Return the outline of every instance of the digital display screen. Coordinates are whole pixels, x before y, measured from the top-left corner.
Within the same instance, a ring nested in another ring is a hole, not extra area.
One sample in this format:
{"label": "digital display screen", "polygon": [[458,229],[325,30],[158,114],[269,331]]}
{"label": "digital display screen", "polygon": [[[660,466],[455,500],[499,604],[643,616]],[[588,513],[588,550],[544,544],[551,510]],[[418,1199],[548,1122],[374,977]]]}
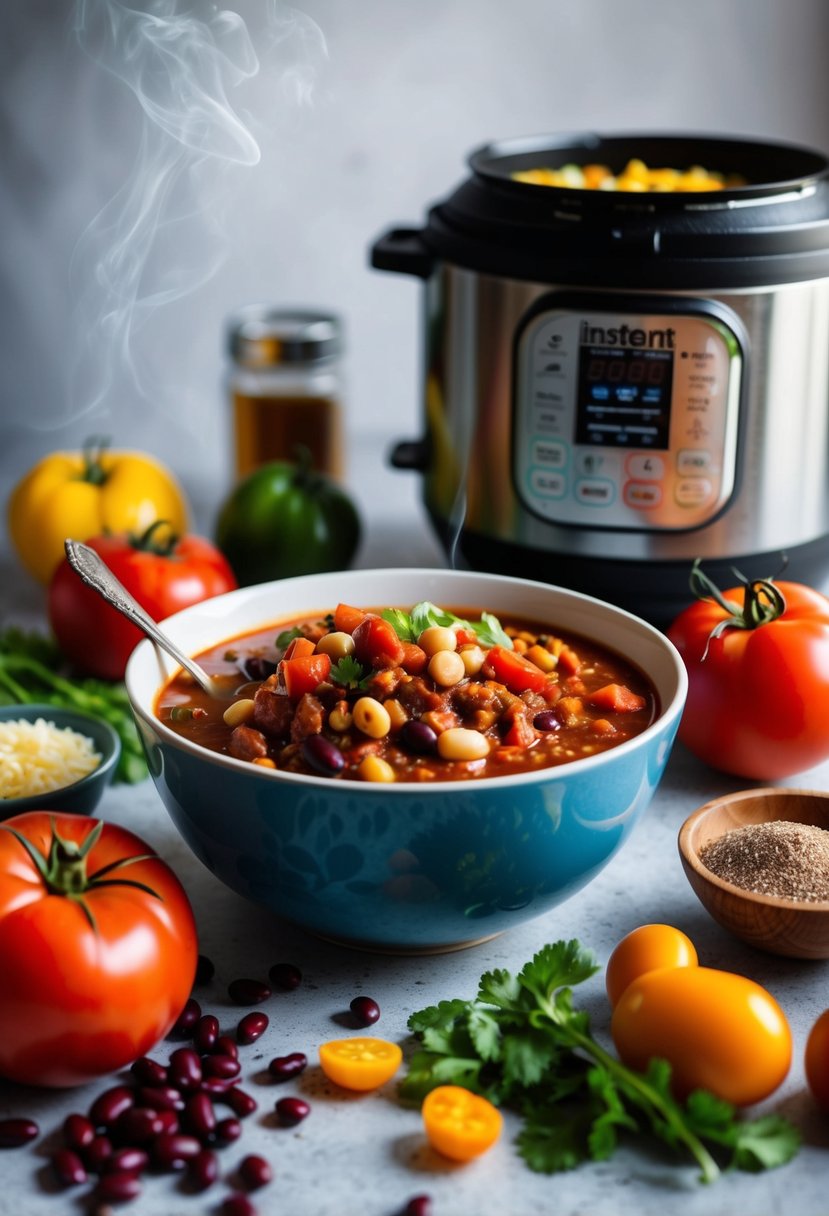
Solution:
{"label": "digital display screen", "polygon": [[575,441],[580,444],[611,447],[668,449],[669,433],[674,356],[672,351],[583,345],[580,349]]}

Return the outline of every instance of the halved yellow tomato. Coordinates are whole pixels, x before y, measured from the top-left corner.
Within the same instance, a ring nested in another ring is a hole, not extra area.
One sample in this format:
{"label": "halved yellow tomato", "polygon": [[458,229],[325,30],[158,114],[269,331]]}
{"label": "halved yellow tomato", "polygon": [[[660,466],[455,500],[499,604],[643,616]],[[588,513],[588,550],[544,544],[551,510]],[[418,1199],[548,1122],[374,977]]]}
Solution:
{"label": "halved yellow tomato", "polygon": [[367,1091],[377,1088],[389,1080],[399,1068],[402,1061],[402,1049],[396,1044],[374,1037],[354,1037],[346,1039],[329,1041],[320,1045],[319,1057],[322,1070],[329,1079],[342,1087],[357,1091]]}
{"label": "halved yellow tomato", "polygon": [[455,1161],[468,1161],[486,1152],[497,1140],[501,1132],[503,1120],[497,1108],[485,1098],[459,1086],[446,1085],[432,1089],[422,1104],[422,1116],[427,1137],[432,1147],[445,1156]]}

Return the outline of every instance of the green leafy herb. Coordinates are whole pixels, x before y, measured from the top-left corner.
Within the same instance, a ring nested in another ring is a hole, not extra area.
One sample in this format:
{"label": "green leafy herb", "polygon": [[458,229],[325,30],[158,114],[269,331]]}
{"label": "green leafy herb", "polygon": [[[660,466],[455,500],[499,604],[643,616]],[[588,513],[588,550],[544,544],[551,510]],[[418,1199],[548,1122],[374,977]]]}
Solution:
{"label": "green leafy herb", "polygon": [[473,631],[481,642],[488,647],[500,645],[511,650],[513,644],[496,617],[489,613],[483,612],[479,621],[468,621],[428,601],[422,601],[415,605],[410,614],[400,609],[392,608],[384,609],[381,614],[384,619],[391,623],[401,640],[416,642],[421,633],[430,626],[462,627]]}
{"label": "green leafy herb", "polygon": [[8,627],[0,633],[0,705],[44,703],[57,707],[73,708],[108,722],[120,737],[122,749],[114,780],[133,784],[147,777],[146,763],[124,683],[62,675],[63,659],[57,646],[51,638],[34,631],[28,632],[15,627]]}
{"label": "green leafy herb", "polygon": [[447,1000],[412,1015],[407,1025],[422,1042],[400,1087],[403,1099],[417,1103],[436,1085],[455,1083],[520,1112],[525,1120],[517,1142],[520,1153],[532,1170],[549,1173],[572,1169],[589,1160],[604,1160],[613,1154],[620,1135],[646,1130],[676,1150],[688,1153],[700,1167],[702,1181],[713,1182],[721,1173],[711,1149],[717,1149],[730,1168],[757,1171],[786,1163],[799,1148],[799,1133],[785,1119],[772,1114],[753,1121],[738,1120],[734,1107],[704,1090],[693,1093],[683,1105],[672,1096],[670,1066],[663,1060],[652,1060],[645,1074],[631,1070],[606,1051],[591,1035],[588,1013],[574,1008],[572,986],[589,978],[598,968],[593,954],[574,940],[545,945],[517,975],[499,969],[482,975],[476,1000]]}
{"label": "green leafy herb", "polygon": [[293,639],[302,636],[302,631],[297,627],[292,627],[279,633],[276,639],[276,648],[280,650],[285,650]]}
{"label": "green leafy herb", "polygon": [[392,608],[386,608],[381,611],[382,618],[392,625],[401,641],[416,642],[418,635],[415,631],[412,616],[400,609]]}
{"label": "green leafy herb", "polygon": [[333,682],[348,688],[355,688],[359,686],[366,673],[361,664],[350,655],[345,655],[331,668],[330,677]]}

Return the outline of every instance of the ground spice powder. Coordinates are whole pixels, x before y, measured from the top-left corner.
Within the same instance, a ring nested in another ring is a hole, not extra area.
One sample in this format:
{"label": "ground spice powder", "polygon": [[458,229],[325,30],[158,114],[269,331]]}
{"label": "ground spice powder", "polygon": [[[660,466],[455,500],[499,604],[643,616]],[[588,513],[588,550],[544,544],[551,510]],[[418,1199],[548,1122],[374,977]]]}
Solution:
{"label": "ground spice powder", "polygon": [[717,876],[750,892],[796,901],[813,902],[829,900],[829,831],[812,825],[783,820],[743,826],[728,832],[702,849],[699,855],[704,865]]}

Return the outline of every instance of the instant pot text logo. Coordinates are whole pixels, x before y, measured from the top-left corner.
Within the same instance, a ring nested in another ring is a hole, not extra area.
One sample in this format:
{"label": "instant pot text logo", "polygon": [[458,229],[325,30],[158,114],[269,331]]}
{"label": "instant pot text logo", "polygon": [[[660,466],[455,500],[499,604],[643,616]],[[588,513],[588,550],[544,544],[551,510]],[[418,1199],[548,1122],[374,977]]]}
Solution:
{"label": "instant pot text logo", "polygon": [[673,327],[648,329],[630,326],[626,323],[616,326],[606,327],[592,324],[582,319],[580,333],[580,341],[581,345],[602,346],[613,346],[673,350],[675,343],[675,331]]}

